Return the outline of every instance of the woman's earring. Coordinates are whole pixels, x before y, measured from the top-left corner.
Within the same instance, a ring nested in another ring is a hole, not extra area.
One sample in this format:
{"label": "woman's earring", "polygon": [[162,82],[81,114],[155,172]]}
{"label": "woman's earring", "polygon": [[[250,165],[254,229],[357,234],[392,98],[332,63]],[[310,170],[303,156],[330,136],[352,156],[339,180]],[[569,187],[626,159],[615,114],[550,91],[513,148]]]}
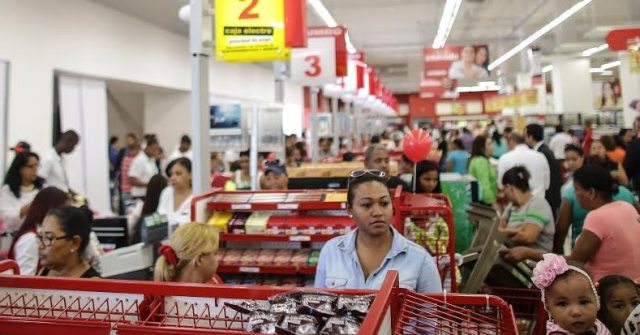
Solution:
{"label": "woman's earring", "polygon": [[70,249],[70,252],[73,253],[74,251],[74,249]]}

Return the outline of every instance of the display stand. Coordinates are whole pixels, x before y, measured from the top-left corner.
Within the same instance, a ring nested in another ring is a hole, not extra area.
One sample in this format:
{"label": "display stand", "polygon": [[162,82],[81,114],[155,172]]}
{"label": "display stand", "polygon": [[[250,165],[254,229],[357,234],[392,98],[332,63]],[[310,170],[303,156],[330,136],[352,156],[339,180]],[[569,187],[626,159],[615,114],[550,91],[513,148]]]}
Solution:
{"label": "display stand", "polygon": [[[51,335],[100,334],[247,334],[248,315],[241,314],[225,306],[225,302],[236,299],[264,300],[273,295],[293,291],[283,287],[238,287],[194,284],[38,277],[1,274],[0,279],[0,328],[3,334],[33,334],[46,333]],[[503,300],[489,295],[428,295],[418,294],[399,288],[399,277],[397,271],[389,271],[379,291],[326,290],[330,292],[345,295],[374,294],[375,298],[361,325],[359,335],[390,334],[424,334],[445,330],[449,333],[517,335],[512,309]],[[9,271],[19,272],[17,264],[12,261],[0,261],[0,274]]]}

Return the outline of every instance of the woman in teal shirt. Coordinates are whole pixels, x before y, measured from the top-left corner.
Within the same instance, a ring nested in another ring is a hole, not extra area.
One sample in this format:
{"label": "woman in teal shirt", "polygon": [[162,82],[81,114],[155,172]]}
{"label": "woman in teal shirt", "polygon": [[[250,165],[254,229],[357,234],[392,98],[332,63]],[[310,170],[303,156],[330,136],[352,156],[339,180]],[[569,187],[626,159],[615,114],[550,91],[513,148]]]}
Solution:
{"label": "woman in teal shirt", "polygon": [[497,159],[499,158],[508,151],[508,147],[505,138],[497,131],[499,130],[495,130],[493,133],[492,137],[493,147],[492,156]]}
{"label": "woman in teal shirt", "polygon": [[[554,245],[553,250],[555,253],[564,254],[563,246],[570,226],[572,233],[572,246],[583,229],[584,221],[588,211],[581,206],[576,197],[574,188],[571,176],[569,180],[562,189],[562,200],[556,224],[556,232],[554,238]],[[584,152],[579,148],[573,145],[568,145],[565,149],[565,162],[569,171],[571,174],[580,168],[584,165]],[[635,206],[640,214],[640,207],[637,200],[630,190],[623,186],[619,186],[619,192],[613,198],[613,200],[621,200],[629,203]]]}
{"label": "woman in teal shirt", "polygon": [[446,169],[447,172],[458,173],[463,174],[463,175],[467,173],[467,168],[469,157],[469,153],[464,150],[464,146],[462,140],[457,139],[453,141],[453,150],[448,153],[446,160],[447,160]]}
{"label": "woman in teal shirt", "polygon": [[481,197],[481,201],[489,205],[495,206],[497,197],[497,178],[495,169],[491,165],[489,159],[492,155],[493,147],[493,140],[483,135],[479,135],[475,139],[472,146],[472,157],[469,164],[469,174],[476,178],[480,187]]}

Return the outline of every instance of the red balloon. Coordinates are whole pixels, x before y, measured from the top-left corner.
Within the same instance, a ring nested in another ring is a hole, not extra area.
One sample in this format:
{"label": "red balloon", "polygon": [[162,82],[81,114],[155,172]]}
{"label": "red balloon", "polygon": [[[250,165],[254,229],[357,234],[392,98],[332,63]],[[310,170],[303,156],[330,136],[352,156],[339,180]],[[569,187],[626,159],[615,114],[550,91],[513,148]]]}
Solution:
{"label": "red balloon", "polygon": [[415,129],[405,135],[403,142],[403,149],[404,153],[409,159],[415,163],[426,159],[431,150],[432,141],[428,133],[421,129]]}

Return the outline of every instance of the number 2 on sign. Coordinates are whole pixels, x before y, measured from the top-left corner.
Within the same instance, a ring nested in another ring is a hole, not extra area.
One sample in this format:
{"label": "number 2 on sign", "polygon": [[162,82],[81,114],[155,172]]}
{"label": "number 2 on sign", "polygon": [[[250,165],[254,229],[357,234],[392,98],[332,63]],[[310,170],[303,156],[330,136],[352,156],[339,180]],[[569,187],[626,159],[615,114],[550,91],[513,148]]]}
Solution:
{"label": "number 2 on sign", "polygon": [[[252,11],[258,3],[259,0],[251,0],[251,2],[241,13],[239,17],[239,19],[255,19],[259,18],[259,14],[257,13],[251,13],[251,9]],[[246,1],[244,0],[239,0],[242,1]]]}
{"label": "number 2 on sign", "polygon": [[316,77],[320,75],[322,70],[320,66],[320,57],[317,55],[310,55],[305,57],[305,61],[309,63],[310,69],[305,70],[305,74],[309,77]]}

